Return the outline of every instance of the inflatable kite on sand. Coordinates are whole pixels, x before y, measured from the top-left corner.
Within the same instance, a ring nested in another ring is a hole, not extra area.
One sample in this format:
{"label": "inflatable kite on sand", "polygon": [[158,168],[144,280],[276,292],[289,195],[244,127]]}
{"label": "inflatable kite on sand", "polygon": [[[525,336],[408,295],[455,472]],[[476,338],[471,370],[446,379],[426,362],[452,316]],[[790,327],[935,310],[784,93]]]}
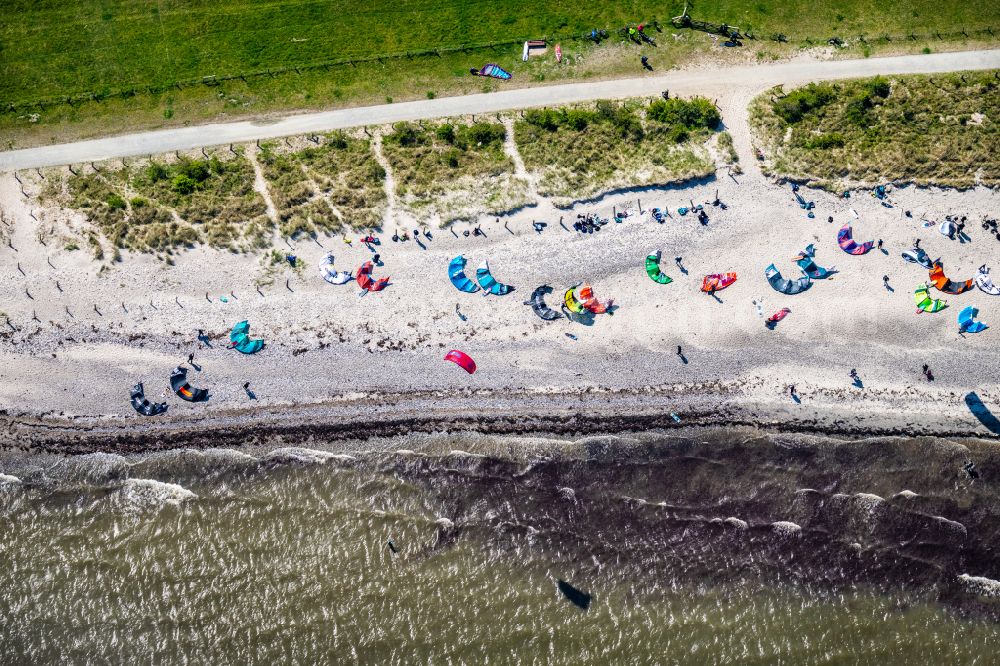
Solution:
{"label": "inflatable kite on sand", "polygon": [[985,264],[980,267],[974,279],[978,288],[985,293],[991,295],[1000,295],[1000,287],[997,287],[993,282],[989,274],[990,270]]}
{"label": "inflatable kite on sand", "polygon": [[595,296],[591,286],[585,283],[579,290],[579,294],[583,307],[594,314],[612,313],[613,300],[609,300],[602,304]]}
{"label": "inflatable kite on sand", "polygon": [[913,292],[918,314],[922,312],[932,313],[941,311],[947,306],[946,301],[938,299],[932,299],[929,295],[929,288],[927,284],[922,284]]}
{"label": "inflatable kite on sand", "polygon": [[209,392],[205,389],[196,389],[190,386],[186,379],[187,371],[185,367],[179,366],[172,371],[170,378],[171,389],[182,399],[189,402],[200,402],[209,399]]}
{"label": "inflatable kite on sand", "polygon": [[334,254],[327,252],[319,263],[319,271],[324,280],[335,285],[342,285],[354,278],[349,271],[338,271],[333,269],[334,259]]}
{"label": "inflatable kite on sand", "polygon": [[791,311],[790,309],[786,307],[772,314],[766,321],[765,326],[770,329],[774,329],[778,322],[784,319]]}
{"label": "inflatable kite on sand", "polygon": [[810,244],[797,256],[793,259],[802,272],[811,279],[825,279],[838,272],[834,267],[828,269],[819,266],[814,262],[815,252],[814,244]]}
{"label": "inflatable kite on sand", "polygon": [[933,267],[930,271],[929,276],[930,281],[938,290],[951,295],[958,295],[963,293],[972,289],[975,283],[973,279],[969,279],[963,282],[955,282],[946,277],[943,270],[943,264],[939,261],[934,263]]}
{"label": "inflatable kite on sand", "polygon": [[477,281],[486,294],[498,295],[502,296],[507,294],[514,290],[512,286],[498,282],[492,275],[487,261],[485,259],[477,269],[476,273]]}
{"label": "inflatable kite on sand", "polygon": [[131,403],[136,412],[144,416],[153,416],[158,415],[167,411],[168,407],[167,403],[151,403],[144,395],[144,388],[141,382],[133,387],[130,396]]}
{"label": "inflatable kite on sand", "polygon": [[988,328],[988,325],[976,320],[978,313],[978,309],[969,305],[961,311],[958,316],[959,330],[960,333],[978,333]]}
{"label": "inflatable kite on sand", "polygon": [[808,290],[812,285],[811,279],[805,275],[795,280],[790,280],[783,278],[772,262],[765,270],[765,276],[770,285],[777,291],[789,295],[794,295]]}
{"label": "inflatable kite on sand", "polygon": [[356,278],[359,286],[366,291],[373,292],[381,291],[389,285],[390,277],[381,278],[377,280],[373,280],[371,276],[374,267],[372,261],[365,262],[358,270]]}
{"label": "inflatable kite on sand", "polygon": [[264,341],[259,339],[250,339],[249,334],[250,326],[248,322],[244,320],[233,327],[230,333],[230,343],[229,347],[238,351],[244,354],[253,354],[261,350],[264,345]]}
{"label": "inflatable kite on sand", "polygon": [[658,250],[656,253],[648,255],[645,260],[645,269],[649,277],[654,281],[660,284],[669,284],[673,280],[663,272],[660,267],[661,252]]}
{"label": "inflatable kite on sand", "polygon": [[576,299],[575,292],[576,286],[573,286],[564,293],[564,305],[568,311],[574,314],[582,314],[586,310],[580,301]]}
{"label": "inflatable kite on sand", "polygon": [[737,274],[733,272],[729,272],[724,274],[713,274],[707,275],[703,278],[702,291],[708,293],[713,293],[725,289],[737,280]]}
{"label": "inflatable kite on sand", "polygon": [[852,229],[849,225],[845,225],[839,230],[837,238],[838,244],[842,250],[849,254],[856,255],[863,255],[870,251],[874,246],[874,241],[867,241],[860,245],[853,240],[852,233]]}
{"label": "inflatable kite on sand", "polygon": [[471,279],[467,277],[464,271],[466,264],[466,259],[460,255],[452,259],[449,264],[448,273],[450,281],[458,290],[469,293],[477,292],[479,288]]}
{"label": "inflatable kite on sand", "polygon": [[536,315],[547,321],[551,321],[562,317],[563,315],[547,306],[544,300],[545,296],[553,292],[553,288],[547,285],[543,285],[536,288],[532,293],[530,299],[523,304],[531,306]]}
{"label": "inflatable kite on sand", "polygon": [[913,248],[912,250],[908,250],[901,253],[902,258],[909,263],[915,263],[929,269],[933,268],[933,262],[922,248]]}
{"label": "inflatable kite on sand", "polygon": [[475,76],[491,77],[503,80],[510,80],[512,75],[494,63],[488,63],[478,70],[474,68],[470,69],[470,73]]}
{"label": "inflatable kite on sand", "polygon": [[476,364],[473,359],[463,352],[458,350],[451,350],[445,355],[444,360],[452,362],[464,369],[467,373],[472,374],[476,371]]}

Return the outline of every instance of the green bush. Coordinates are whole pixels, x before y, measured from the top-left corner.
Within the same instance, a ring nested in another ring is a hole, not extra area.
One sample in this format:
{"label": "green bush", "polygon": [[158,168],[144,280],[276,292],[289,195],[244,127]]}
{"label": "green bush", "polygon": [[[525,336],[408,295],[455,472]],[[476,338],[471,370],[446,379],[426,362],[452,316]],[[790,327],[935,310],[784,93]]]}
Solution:
{"label": "green bush", "polygon": [[721,116],[718,110],[712,102],[706,98],[696,97],[689,100],[675,98],[667,100],[658,100],[651,103],[647,110],[647,117],[660,123],[672,125],[681,125],[690,130],[703,129],[714,129],[721,121]]}
{"label": "green bush", "polygon": [[168,177],[168,172],[165,166],[156,162],[152,162],[145,168],[145,175],[151,184],[164,180]]}
{"label": "green bush", "polygon": [[833,148],[839,148],[845,146],[846,140],[842,134],[835,132],[831,132],[811,138],[804,143],[805,147],[811,149],[819,149],[823,150]]}
{"label": "green bush", "polygon": [[454,125],[447,123],[438,126],[436,132],[437,138],[445,142],[450,144],[454,143],[456,136]]}
{"label": "green bush", "polygon": [[499,124],[484,122],[478,122],[468,127],[463,129],[462,134],[471,144],[484,147],[494,144],[502,144],[505,138],[505,128]]}
{"label": "green bush", "polygon": [[835,99],[836,95],[834,89],[828,84],[820,84],[812,83],[804,87],[797,89],[772,104],[773,112],[787,123],[792,124],[799,122],[808,113],[823,107]]}
{"label": "green bush", "polygon": [[104,200],[112,210],[123,210],[127,207],[125,199],[116,193],[112,193]]}
{"label": "green bush", "polygon": [[401,122],[393,125],[393,132],[387,138],[401,146],[407,147],[425,143],[422,133],[418,128],[411,124],[406,122]]}
{"label": "green bush", "polygon": [[555,131],[559,127],[561,118],[558,112],[548,109],[531,109],[525,112],[524,118],[525,122],[549,131]]}
{"label": "green bush", "polygon": [[183,174],[178,174],[173,178],[171,186],[173,191],[182,195],[188,195],[194,192],[198,187],[197,181],[182,173]]}

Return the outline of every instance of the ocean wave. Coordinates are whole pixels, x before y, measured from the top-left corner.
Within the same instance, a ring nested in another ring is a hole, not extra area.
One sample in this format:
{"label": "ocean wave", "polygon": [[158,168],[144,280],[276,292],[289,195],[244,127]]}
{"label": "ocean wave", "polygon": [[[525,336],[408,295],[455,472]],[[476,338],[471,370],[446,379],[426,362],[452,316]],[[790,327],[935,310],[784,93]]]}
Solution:
{"label": "ocean wave", "polygon": [[913,499],[920,496],[918,494],[912,491],[904,489],[895,495],[894,497],[898,497],[906,499]]}
{"label": "ocean wave", "polygon": [[0,485],[20,485],[21,481],[18,477],[1,473],[0,474]]}
{"label": "ocean wave", "polygon": [[802,530],[801,526],[795,523],[787,521],[776,521],[771,524],[771,528],[777,533],[783,536],[791,536],[799,534]]}
{"label": "ocean wave", "polygon": [[980,596],[992,599],[1000,599],[1000,581],[980,576],[973,576],[966,574],[962,574],[957,577],[966,589],[971,592]]}
{"label": "ocean wave", "polygon": [[131,478],[126,480],[117,494],[120,499],[129,506],[139,508],[153,508],[169,504],[176,505],[188,500],[196,499],[197,495],[191,491],[179,485],[150,479],[137,479]]}
{"label": "ocean wave", "polygon": [[286,447],[273,450],[264,455],[261,460],[273,463],[321,464],[338,456],[331,452],[299,447]]}

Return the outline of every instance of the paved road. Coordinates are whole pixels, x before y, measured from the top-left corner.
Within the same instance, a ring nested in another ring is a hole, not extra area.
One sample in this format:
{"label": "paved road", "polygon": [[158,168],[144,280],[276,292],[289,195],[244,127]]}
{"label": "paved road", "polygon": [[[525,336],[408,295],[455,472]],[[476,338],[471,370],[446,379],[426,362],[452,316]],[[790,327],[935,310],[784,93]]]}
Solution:
{"label": "paved road", "polygon": [[323,132],[335,129],[468,114],[484,114],[513,109],[563,104],[598,99],[655,95],[665,89],[684,94],[698,93],[716,96],[732,90],[762,89],[778,84],[795,85],[817,80],[911,73],[929,73],[1000,68],[1000,49],[837,61],[797,61],[772,64],[678,71],[632,79],[574,83],[366,107],[293,115],[273,120],[245,121],[160,130],[0,153],[0,171],[78,163],[121,157],[152,154],[284,136]]}

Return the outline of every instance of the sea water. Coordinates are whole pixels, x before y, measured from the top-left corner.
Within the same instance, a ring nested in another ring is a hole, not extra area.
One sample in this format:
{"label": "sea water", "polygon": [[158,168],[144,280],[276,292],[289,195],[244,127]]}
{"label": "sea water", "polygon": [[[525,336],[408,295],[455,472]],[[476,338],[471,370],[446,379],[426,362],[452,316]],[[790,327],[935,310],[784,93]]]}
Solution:
{"label": "sea water", "polygon": [[[971,451],[949,442],[835,443],[760,436],[676,437],[650,434],[582,439],[516,439],[471,435],[435,435],[351,444],[274,445],[249,451],[185,450],[134,458],[101,453],[76,458],[9,453],[0,457],[0,663],[246,663],[494,664],[523,663],[955,664],[994,663],[1000,638],[998,564],[983,545],[997,505],[987,480],[964,481],[957,471]],[[560,578],[593,596],[586,611],[570,603],[556,587]]]}

